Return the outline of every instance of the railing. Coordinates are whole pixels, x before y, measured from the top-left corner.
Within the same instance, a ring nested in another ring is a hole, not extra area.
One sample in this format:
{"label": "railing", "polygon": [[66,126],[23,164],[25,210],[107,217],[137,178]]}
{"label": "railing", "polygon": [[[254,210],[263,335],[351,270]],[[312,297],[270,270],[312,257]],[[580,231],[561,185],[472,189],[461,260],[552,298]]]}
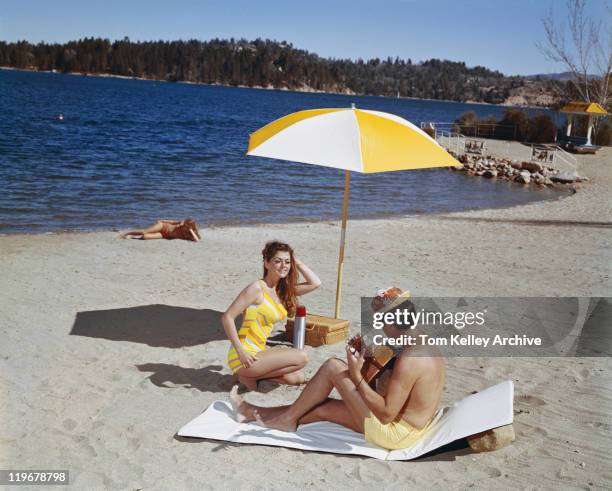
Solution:
{"label": "railing", "polygon": [[576,171],[577,161],[575,157],[558,146],[550,144],[531,144],[531,154],[530,161],[549,165],[560,170],[565,170],[559,167],[569,168],[572,171]]}
{"label": "railing", "polygon": [[433,131],[432,137],[443,147],[448,150],[453,151],[457,154],[465,152],[465,139],[463,134],[452,131],[453,125],[455,123],[449,122],[421,122],[420,127],[424,131],[431,135]]}
{"label": "railing", "polygon": [[[466,142],[471,141],[472,148],[475,138],[452,130],[455,123],[449,122],[422,122],[420,126],[422,130],[431,133],[433,130],[433,136],[440,145],[448,150],[452,150],[457,154],[469,152]],[[525,155],[524,159],[549,165],[560,170],[569,169],[576,172],[577,161],[575,157],[558,146],[550,144],[531,144],[531,156]],[[510,141],[506,140],[505,151],[505,156],[510,158]],[[543,151],[545,153],[543,157],[539,158]],[[494,140],[501,143],[505,140]],[[482,153],[486,147],[482,145]],[[514,158],[522,158],[515,155]]]}
{"label": "railing", "polygon": [[553,160],[553,164],[561,163],[564,165],[571,167],[572,170],[576,172],[577,160],[575,156],[567,152],[562,148],[558,146],[555,146],[555,152]]}
{"label": "railing", "polygon": [[435,129],[435,139],[440,145],[448,150],[452,150],[457,154],[465,152],[466,148],[465,138],[462,134],[458,133]]}
{"label": "railing", "polygon": [[552,164],[554,160],[555,148],[549,145],[545,145],[531,144],[531,150],[530,161],[543,164]]}
{"label": "railing", "polygon": [[461,124],[454,122],[421,122],[421,129],[435,128],[450,132],[454,132],[458,128],[460,133],[467,137],[497,139],[505,139],[516,140],[517,130],[516,125],[508,125],[496,123],[483,123],[479,122],[472,124]]}

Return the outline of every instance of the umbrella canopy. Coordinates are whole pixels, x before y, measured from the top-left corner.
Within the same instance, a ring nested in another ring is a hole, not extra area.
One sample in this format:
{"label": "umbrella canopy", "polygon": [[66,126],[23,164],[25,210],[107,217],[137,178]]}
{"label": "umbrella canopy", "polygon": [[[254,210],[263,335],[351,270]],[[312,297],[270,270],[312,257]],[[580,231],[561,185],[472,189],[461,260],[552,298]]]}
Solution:
{"label": "umbrella canopy", "polygon": [[251,134],[247,155],[267,157],[367,173],[437,167],[457,166],[457,161],[453,158],[428,135],[416,126],[402,118],[388,113],[351,108],[347,109],[313,109],[290,114],[272,122]]}
{"label": "umbrella canopy", "polygon": [[290,114],[268,124],[250,135],[247,155],[279,159],[336,168],[345,170],[345,185],[336,297],[335,317],[339,317],[339,312],[350,177],[350,171],[367,173],[454,166],[460,164],[428,135],[410,122],[398,116],[383,112],[352,108],[330,108],[306,110]]}

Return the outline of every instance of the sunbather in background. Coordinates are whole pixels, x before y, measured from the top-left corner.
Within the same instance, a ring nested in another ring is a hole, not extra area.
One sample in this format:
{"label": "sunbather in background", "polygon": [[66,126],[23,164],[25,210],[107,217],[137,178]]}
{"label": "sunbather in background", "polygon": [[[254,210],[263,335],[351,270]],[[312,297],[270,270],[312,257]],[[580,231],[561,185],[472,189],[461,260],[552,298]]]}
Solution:
{"label": "sunbather in background", "polygon": [[193,241],[197,242],[201,240],[201,236],[197,224],[194,220],[188,218],[182,221],[174,220],[159,220],[153,225],[145,229],[134,230],[120,235],[121,238],[134,237],[142,240],[157,239],[180,239]]}

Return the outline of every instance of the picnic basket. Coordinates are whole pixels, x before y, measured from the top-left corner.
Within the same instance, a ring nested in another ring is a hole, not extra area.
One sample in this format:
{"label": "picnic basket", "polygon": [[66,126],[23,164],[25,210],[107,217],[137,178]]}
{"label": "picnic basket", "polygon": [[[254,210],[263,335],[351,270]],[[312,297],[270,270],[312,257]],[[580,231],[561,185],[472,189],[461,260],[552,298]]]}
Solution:
{"label": "picnic basket", "polygon": [[[349,328],[349,322],[350,321],[312,314],[307,314],[306,321],[305,344],[314,347],[342,342],[348,340]],[[285,328],[289,341],[293,341],[293,331],[294,319],[290,318],[287,321]]]}

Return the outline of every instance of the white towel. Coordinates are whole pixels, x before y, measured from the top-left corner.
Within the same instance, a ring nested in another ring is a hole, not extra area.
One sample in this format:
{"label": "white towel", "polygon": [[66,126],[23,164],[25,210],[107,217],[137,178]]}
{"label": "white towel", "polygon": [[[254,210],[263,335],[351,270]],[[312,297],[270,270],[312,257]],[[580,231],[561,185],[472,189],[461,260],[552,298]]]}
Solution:
{"label": "white towel", "polygon": [[467,397],[451,406],[439,411],[426,434],[414,445],[406,449],[389,451],[365,441],[364,436],[349,429],[331,422],[319,422],[300,425],[295,433],[290,433],[262,427],[253,423],[238,423],[234,418],[230,404],[223,401],[215,401],[200,415],[179,430],[178,436],[210,439],[240,443],[287,447],[305,450],[344,454],[362,455],[383,460],[409,460],[419,457],[456,440],[497,427],[513,423],[513,395],[514,389],[512,381],[506,381]]}

